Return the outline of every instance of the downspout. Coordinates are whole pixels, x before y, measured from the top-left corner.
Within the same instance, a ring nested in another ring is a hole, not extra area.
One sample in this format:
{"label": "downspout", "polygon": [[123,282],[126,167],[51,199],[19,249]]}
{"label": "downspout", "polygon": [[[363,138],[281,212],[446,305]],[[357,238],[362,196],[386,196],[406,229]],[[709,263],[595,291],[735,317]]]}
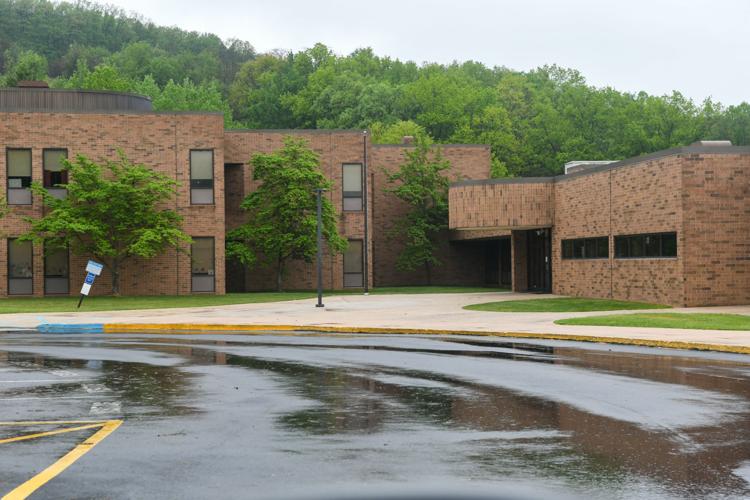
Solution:
{"label": "downspout", "polygon": [[368,207],[368,180],[367,157],[367,130],[363,130],[363,195],[364,217],[364,230],[363,259],[364,271],[363,275],[364,281],[364,292],[366,296],[369,292],[369,240]]}

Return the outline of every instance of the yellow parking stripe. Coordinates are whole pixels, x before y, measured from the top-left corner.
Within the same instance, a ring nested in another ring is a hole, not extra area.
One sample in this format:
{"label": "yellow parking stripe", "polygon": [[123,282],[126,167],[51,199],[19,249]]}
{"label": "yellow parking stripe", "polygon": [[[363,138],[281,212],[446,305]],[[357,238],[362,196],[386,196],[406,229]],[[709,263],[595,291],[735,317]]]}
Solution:
{"label": "yellow parking stripe", "polygon": [[58,460],[49,467],[2,497],[2,500],[21,500],[26,498],[62,472],[66,469],[100,442],[115,430],[122,424],[123,420],[110,420],[94,426],[101,426],[101,429]]}
{"label": "yellow parking stripe", "polygon": [[0,439],[0,444],[2,444],[20,441],[65,433],[98,427],[100,427],[104,424],[101,423],[97,423],[86,425],[73,427],[38,433],[23,435],[10,438]]}

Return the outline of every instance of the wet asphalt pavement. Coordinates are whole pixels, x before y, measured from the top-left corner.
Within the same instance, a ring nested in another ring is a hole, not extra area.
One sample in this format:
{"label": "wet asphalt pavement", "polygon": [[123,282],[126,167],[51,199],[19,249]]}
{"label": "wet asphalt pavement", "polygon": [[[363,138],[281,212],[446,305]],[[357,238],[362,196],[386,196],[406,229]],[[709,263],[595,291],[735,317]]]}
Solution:
{"label": "wet asphalt pavement", "polygon": [[[356,335],[47,335],[0,332],[0,439],[54,429],[55,425],[32,422],[123,419],[121,426],[35,493],[31,498],[310,498],[395,497],[396,493],[514,498],[742,498],[750,496],[750,360],[748,356],[562,342],[481,338]],[[43,470],[97,431],[89,429],[0,444],[0,497]]]}

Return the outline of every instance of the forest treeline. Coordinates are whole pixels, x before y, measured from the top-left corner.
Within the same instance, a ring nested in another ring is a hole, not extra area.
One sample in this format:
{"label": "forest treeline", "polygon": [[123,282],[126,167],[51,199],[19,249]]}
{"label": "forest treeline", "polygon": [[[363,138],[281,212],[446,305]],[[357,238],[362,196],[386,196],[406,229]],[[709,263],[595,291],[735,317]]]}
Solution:
{"label": "forest treeline", "polygon": [[404,135],[415,135],[439,143],[486,143],[492,147],[493,176],[532,176],[559,173],[567,160],[621,159],[705,139],[727,139],[738,145],[750,145],[750,104],[724,106],[712,99],[697,103],[676,92],[660,96],[590,86],[578,71],[551,65],[524,72],[470,61],[450,64],[420,64],[377,55],[368,47],[342,56],[322,44],[297,52],[257,53],[248,41],[222,40],[214,35],[160,26],[115,8],[87,2],[53,3],[46,0],[0,0],[0,85],[13,86],[19,80],[44,79],[53,87],[128,91],[150,96],[156,110],[222,110],[228,127],[269,128],[370,128],[375,142],[399,142]]}

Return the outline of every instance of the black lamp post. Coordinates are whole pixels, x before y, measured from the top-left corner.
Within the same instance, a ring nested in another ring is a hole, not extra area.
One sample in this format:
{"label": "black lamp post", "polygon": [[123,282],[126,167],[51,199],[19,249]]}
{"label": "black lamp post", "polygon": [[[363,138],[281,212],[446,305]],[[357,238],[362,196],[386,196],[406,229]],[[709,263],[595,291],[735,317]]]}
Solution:
{"label": "black lamp post", "polygon": [[327,189],[319,188],[315,189],[317,197],[317,290],[318,300],[316,306],[317,308],[324,307],[322,300],[323,289],[322,280],[322,255],[323,251],[322,244],[322,193]]}

